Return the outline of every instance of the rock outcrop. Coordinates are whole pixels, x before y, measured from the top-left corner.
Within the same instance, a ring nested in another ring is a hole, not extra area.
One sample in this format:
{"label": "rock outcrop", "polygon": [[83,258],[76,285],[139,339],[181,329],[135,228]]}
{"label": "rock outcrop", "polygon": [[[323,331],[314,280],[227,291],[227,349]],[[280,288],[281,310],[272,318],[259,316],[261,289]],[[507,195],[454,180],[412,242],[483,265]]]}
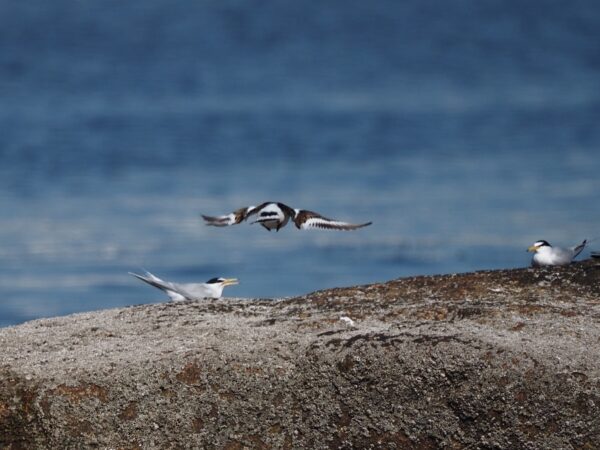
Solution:
{"label": "rock outcrop", "polygon": [[321,291],[297,298],[274,300],[221,299],[212,301],[154,304],[40,320],[0,330],[0,448],[15,449],[55,448],[167,449],[190,448],[223,449],[368,449],[592,449],[600,447],[600,269],[592,260],[560,268],[504,270],[441,276],[413,277],[379,284]]}

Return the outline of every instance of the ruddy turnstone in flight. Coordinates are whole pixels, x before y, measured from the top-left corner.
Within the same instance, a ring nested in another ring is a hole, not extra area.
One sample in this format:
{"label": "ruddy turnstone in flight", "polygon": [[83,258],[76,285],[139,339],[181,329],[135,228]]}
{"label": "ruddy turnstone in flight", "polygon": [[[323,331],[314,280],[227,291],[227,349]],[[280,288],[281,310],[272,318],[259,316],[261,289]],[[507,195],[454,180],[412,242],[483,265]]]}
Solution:
{"label": "ruddy turnstone in flight", "polygon": [[181,284],[165,281],[146,271],[145,276],[130,272],[131,275],[165,292],[172,301],[195,300],[206,298],[220,298],[224,287],[231,285],[238,284],[238,280],[234,278],[213,278],[204,283],[189,283]]}
{"label": "ruddy turnstone in flight", "polygon": [[236,210],[232,213],[220,216],[210,216],[202,215],[207,225],[221,227],[238,224],[252,216],[256,215],[256,219],[251,223],[258,223],[269,231],[274,229],[277,231],[286,225],[291,218],[298,229],[303,229],[318,228],[336,230],[353,230],[367,226],[372,224],[372,222],[357,224],[353,224],[337,220],[327,218],[317,213],[306,210],[294,209],[282,203],[276,202],[265,202],[258,206],[252,206]]}
{"label": "ruddy turnstone in flight", "polygon": [[527,252],[534,252],[532,260],[532,266],[563,265],[571,263],[576,256],[583,250],[588,240],[585,240],[579,245],[569,248],[552,247],[546,240],[541,240],[535,242],[532,246],[528,247]]}

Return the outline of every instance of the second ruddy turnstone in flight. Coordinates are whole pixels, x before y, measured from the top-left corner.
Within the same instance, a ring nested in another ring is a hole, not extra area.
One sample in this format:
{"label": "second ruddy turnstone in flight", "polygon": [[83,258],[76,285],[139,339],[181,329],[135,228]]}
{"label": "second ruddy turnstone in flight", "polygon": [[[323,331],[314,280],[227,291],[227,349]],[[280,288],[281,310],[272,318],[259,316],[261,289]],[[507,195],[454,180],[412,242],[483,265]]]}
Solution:
{"label": "second ruddy turnstone in flight", "polygon": [[269,231],[274,229],[277,231],[286,225],[291,218],[297,228],[303,230],[305,229],[316,228],[336,230],[353,230],[373,224],[370,222],[359,224],[354,224],[327,218],[317,213],[308,210],[294,209],[280,202],[266,202],[256,206],[251,206],[238,209],[229,214],[218,216],[210,216],[202,215],[207,225],[221,227],[238,224],[246,220],[251,216],[256,216],[256,220],[251,223],[258,223]]}
{"label": "second ruddy turnstone in flight", "polygon": [[526,250],[529,252],[534,252],[532,260],[532,266],[563,265],[571,263],[576,256],[583,250],[588,240],[585,240],[579,245],[569,248],[552,247],[546,240],[538,240]]}

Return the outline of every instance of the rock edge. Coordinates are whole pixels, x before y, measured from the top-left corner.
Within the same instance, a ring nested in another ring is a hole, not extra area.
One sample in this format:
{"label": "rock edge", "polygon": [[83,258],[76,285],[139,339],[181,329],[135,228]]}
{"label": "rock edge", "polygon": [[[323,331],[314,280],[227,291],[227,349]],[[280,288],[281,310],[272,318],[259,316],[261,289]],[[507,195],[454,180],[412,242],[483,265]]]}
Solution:
{"label": "rock edge", "polygon": [[353,448],[400,449],[472,448],[493,449],[594,449],[600,440],[600,268],[592,260],[558,268],[522,269],[400,279],[381,284],[324,290],[296,298],[276,300],[221,299],[214,301],[153,304],[34,321],[0,330],[0,448],[227,449],[349,449]]}

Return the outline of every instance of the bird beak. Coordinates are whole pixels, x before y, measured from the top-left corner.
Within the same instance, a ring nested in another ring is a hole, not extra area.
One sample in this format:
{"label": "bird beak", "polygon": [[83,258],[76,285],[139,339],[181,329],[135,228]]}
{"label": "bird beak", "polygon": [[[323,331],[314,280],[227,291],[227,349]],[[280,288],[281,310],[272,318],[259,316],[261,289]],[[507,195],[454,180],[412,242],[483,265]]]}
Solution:
{"label": "bird beak", "polygon": [[223,286],[226,286],[239,284],[239,281],[235,278],[231,278],[229,279],[224,279],[226,280],[222,282]]}
{"label": "bird beak", "polygon": [[534,245],[529,247],[528,246],[527,252],[536,252],[538,248],[538,247]]}

